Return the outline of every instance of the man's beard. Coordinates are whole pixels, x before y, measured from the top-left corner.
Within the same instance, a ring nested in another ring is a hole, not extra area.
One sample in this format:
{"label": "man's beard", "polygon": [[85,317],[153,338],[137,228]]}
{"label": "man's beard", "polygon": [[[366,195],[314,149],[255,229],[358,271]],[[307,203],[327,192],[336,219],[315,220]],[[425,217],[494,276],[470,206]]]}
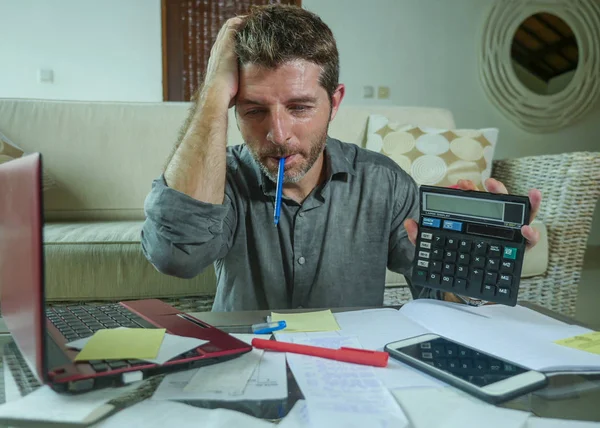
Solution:
{"label": "man's beard", "polygon": [[[328,125],[322,133],[313,140],[307,157],[304,153],[300,153],[303,157],[302,162],[294,167],[294,171],[285,171],[284,178],[284,183],[298,183],[307,173],[315,163],[324,149],[327,139]],[[283,145],[274,145],[268,150],[259,153],[251,144],[246,144],[251,154],[261,170],[272,182],[277,183],[278,173],[277,169],[271,171],[261,160],[271,157],[277,158],[286,157],[299,153],[291,147]]]}

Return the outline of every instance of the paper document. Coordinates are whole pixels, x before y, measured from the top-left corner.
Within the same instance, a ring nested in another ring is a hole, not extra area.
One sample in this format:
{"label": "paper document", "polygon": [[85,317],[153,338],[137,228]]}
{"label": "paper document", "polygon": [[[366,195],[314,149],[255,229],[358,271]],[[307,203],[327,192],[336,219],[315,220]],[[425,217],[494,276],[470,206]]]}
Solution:
{"label": "paper document", "polygon": [[[372,367],[303,355],[287,353],[287,361],[306,400],[310,422],[313,426],[334,427],[403,427],[408,425],[408,421],[390,393],[376,376]],[[362,348],[356,337],[314,337],[298,336],[293,338],[293,343],[334,348],[347,347]]]}
{"label": "paper document", "polygon": [[394,396],[403,409],[411,424],[411,428],[428,428],[432,427],[441,428],[470,427],[501,428],[523,428],[531,413],[497,407],[486,403],[453,388],[415,388],[392,391]]}
{"label": "paper document", "polygon": [[[284,353],[268,352],[263,355],[246,384],[242,392],[195,390],[189,391],[183,390],[198,372],[211,366],[203,367],[199,369],[179,372],[170,374],[165,377],[152,396],[152,400],[211,401],[235,401],[250,400],[254,401],[267,400],[280,400],[288,397],[286,362]],[[235,337],[249,344],[253,337],[265,338],[264,334],[259,336],[248,334],[231,334]],[[215,365],[227,364],[223,362]]]}
{"label": "paper document", "polygon": [[292,408],[284,418],[278,423],[277,428],[310,428],[312,427],[308,413],[308,408],[305,400],[298,400]]}
{"label": "paper document", "polygon": [[247,415],[243,413],[225,409],[204,409],[180,403],[166,401],[162,402],[155,402],[146,400],[124,409],[93,426],[95,428],[111,428],[134,427],[154,428],[194,426],[209,428],[233,427],[254,428],[260,428],[275,427],[272,423]]}
{"label": "paper document", "polygon": [[119,328],[99,330],[88,340],[81,351],[75,358],[76,361],[82,361],[112,359],[152,359],[156,358],[165,334],[165,329],[120,328]]}
{"label": "paper document", "polygon": [[[208,341],[191,337],[172,335],[168,333],[165,333],[156,358],[140,358],[142,360],[157,364],[163,364],[168,361],[177,356],[183,354],[207,343]],[[90,337],[76,340],[67,344],[68,347],[76,349],[83,349],[86,344],[93,336]],[[118,328],[122,330],[126,328]]]}
{"label": "paper document", "polygon": [[340,330],[340,327],[332,313],[331,310],[326,310],[320,311],[293,314],[287,313],[284,314],[272,312],[271,317],[271,321],[276,322],[284,320],[287,326],[283,331],[287,333],[296,332],[307,332],[330,331]]}
{"label": "paper document", "polygon": [[77,395],[59,394],[53,391],[49,386],[45,385],[33,392],[18,400],[0,406],[0,421],[39,421],[63,423],[90,423],[105,415],[113,410],[113,406],[106,403],[136,389],[142,383],[138,383],[118,388],[106,388]]}
{"label": "paper document", "polygon": [[210,392],[234,395],[241,395],[246,387],[249,380],[262,358],[264,351],[257,349],[253,349],[249,352],[231,360],[199,368],[184,388],[186,392],[196,391],[201,392]]}
{"label": "paper document", "polygon": [[577,336],[556,341],[554,342],[563,346],[600,355],[600,332],[593,332]]}
{"label": "paper document", "polygon": [[[529,309],[520,307],[507,307],[495,313],[487,309],[479,311],[460,304],[424,299],[408,302],[398,311],[427,330],[466,345],[531,369],[547,372],[564,371],[600,371],[600,355],[584,352],[558,345],[554,341],[592,332],[588,329],[563,323],[548,323],[545,316],[540,314],[540,323],[530,320],[516,321]],[[511,319],[511,309],[514,309],[515,319]],[[532,311],[527,317],[534,317],[536,312]]]}

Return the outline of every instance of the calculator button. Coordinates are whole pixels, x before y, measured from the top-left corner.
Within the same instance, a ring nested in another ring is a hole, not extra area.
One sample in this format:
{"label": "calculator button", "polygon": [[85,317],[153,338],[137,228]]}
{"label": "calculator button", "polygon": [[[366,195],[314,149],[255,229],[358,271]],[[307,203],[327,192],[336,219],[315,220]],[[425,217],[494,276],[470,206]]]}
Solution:
{"label": "calculator button", "polygon": [[420,247],[422,248],[429,249],[431,248],[431,244],[432,243],[428,242],[421,241],[420,243]]}
{"label": "calculator button", "polygon": [[473,267],[480,268],[484,268],[485,266],[485,257],[483,256],[475,256],[472,263]]}
{"label": "calculator button", "polygon": [[424,260],[418,260],[417,263],[418,266],[421,267],[428,268],[429,266],[429,262]]}
{"label": "calculator button", "polygon": [[490,245],[489,248],[488,253],[490,257],[499,258],[501,257],[502,251],[501,247],[498,245]]}
{"label": "calculator button", "polygon": [[440,219],[425,217],[423,217],[422,221],[422,225],[425,226],[435,228],[440,228],[441,221],[440,220]]}
{"label": "calculator button", "polygon": [[509,298],[510,296],[510,289],[511,288],[499,286],[501,287],[498,287],[498,296],[504,296],[505,298]]}
{"label": "calculator button", "polygon": [[486,243],[482,241],[476,241],[474,247],[474,253],[477,254],[483,254],[483,255],[487,253],[487,243]]}
{"label": "calculator button", "polygon": [[443,267],[443,271],[442,273],[446,275],[454,275],[455,267],[455,265],[450,263],[444,263]]}
{"label": "calculator button", "polygon": [[431,240],[433,235],[431,234],[433,233],[423,232],[422,231],[421,236],[422,239]]}
{"label": "calculator button", "polygon": [[515,260],[517,255],[517,248],[511,247],[505,247],[504,250],[503,256],[506,260],[507,259]]}
{"label": "calculator button", "polygon": [[460,250],[466,252],[470,252],[471,250],[471,241],[467,240],[460,240],[459,242],[459,246]]}
{"label": "calculator button", "polygon": [[443,223],[443,229],[455,231],[460,232],[462,232],[463,227],[463,223],[458,221],[444,220]]}
{"label": "calculator button", "polygon": [[460,253],[458,257],[458,263],[468,265],[470,261],[470,255],[465,253]]}
{"label": "calculator button", "polygon": [[440,283],[441,278],[440,274],[431,272],[433,273],[431,273],[429,274],[427,282],[432,285],[439,285]]}
{"label": "calculator button", "polygon": [[434,247],[443,247],[445,243],[445,239],[443,236],[439,236],[435,235],[433,239],[433,243]]}
{"label": "calculator button", "polygon": [[442,260],[443,258],[443,251],[441,248],[437,248],[431,251],[431,259],[434,260]]}
{"label": "calculator button", "polygon": [[495,258],[491,258],[487,260],[486,266],[486,270],[494,271],[498,271],[499,269],[499,265],[500,259]]}
{"label": "calculator button", "polygon": [[427,251],[419,251],[418,256],[420,258],[429,259],[430,257],[430,253]]}
{"label": "calculator button", "polygon": [[510,287],[512,284],[512,277],[509,275],[508,275],[502,274],[504,275],[500,275],[500,277],[498,283],[499,286]]}
{"label": "calculator button", "polygon": [[442,277],[442,285],[446,286],[446,287],[450,288],[452,287],[454,282],[454,278],[450,276],[444,275]]}
{"label": "calculator button", "polygon": [[458,351],[456,345],[446,345],[445,348],[445,355],[448,357],[456,357],[458,353]]}
{"label": "calculator button", "polygon": [[471,288],[478,288],[482,286],[484,275],[483,270],[479,269],[473,269],[469,278]]}
{"label": "calculator button", "polygon": [[483,286],[482,295],[485,297],[493,297],[495,296],[496,288],[494,285],[486,284]]}
{"label": "calculator button", "polygon": [[445,248],[448,249],[457,249],[458,247],[458,240],[454,238],[447,238]]}
{"label": "calculator button", "polygon": [[502,273],[512,273],[514,268],[514,262],[505,260],[503,260],[501,264],[500,271]]}
{"label": "calculator button", "polygon": [[467,287],[467,283],[466,279],[462,278],[456,278],[454,282],[454,287],[456,291],[466,291]]}
{"label": "calculator button", "polygon": [[460,278],[467,278],[468,276],[468,268],[467,266],[459,265],[458,264],[456,272],[456,276]]}
{"label": "calculator button", "polygon": [[417,278],[425,282],[428,274],[427,271],[421,270],[417,270],[416,274]]}
{"label": "calculator button", "polygon": [[442,270],[442,262],[438,261],[432,261],[431,264],[431,271],[438,273],[440,273]]}
{"label": "calculator button", "polygon": [[444,254],[444,261],[451,262],[455,262],[457,257],[457,252],[455,251],[445,251]]}
{"label": "calculator button", "polygon": [[435,357],[443,357],[445,353],[444,348],[444,346],[439,344],[435,344],[437,345],[433,345],[432,353],[433,353]]}
{"label": "calculator button", "polygon": [[497,281],[497,277],[498,277],[497,273],[491,272],[486,272],[485,275],[485,283],[488,284],[495,285]]}

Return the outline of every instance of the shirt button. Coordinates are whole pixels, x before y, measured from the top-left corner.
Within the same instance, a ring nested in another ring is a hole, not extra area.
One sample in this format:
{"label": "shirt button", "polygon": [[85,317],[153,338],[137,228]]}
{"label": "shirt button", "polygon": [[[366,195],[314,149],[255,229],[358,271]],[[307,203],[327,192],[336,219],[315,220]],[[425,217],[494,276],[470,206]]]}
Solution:
{"label": "shirt button", "polygon": [[304,257],[300,257],[299,259],[298,257],[298,263],[301,265],[303,265],[305,262],[306,261]]}
{"label": "shirt button", "polygon": [[304,217],[304,212],[300,212],[299,215],[299,217]]}

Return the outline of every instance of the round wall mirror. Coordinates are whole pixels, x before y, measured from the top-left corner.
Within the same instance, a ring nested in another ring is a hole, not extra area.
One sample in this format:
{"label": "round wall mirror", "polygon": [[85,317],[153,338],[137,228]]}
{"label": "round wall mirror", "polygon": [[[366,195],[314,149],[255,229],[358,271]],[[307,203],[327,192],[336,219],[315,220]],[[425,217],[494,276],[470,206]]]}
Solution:
{"label": "round wall mirror", "polygon": [[565,90],[574,77],[578,65],[579,57],[577,40],[571,27],[562,19],[554,14],[542,12],[527,17],[518,27],[513,37],[511,47],[511,61],[515,75],[522,84],[535,93],[541,95],[553,95]]}
{"label": "round wall mirror", "polygon": [[480,78],[487,96],[500,111],[521,128],[531,132],[552,132],[567,126],[581,118],[595,106],[600,95],[600,4],[597,0],[494,0],[484,24],[480,48]]}

